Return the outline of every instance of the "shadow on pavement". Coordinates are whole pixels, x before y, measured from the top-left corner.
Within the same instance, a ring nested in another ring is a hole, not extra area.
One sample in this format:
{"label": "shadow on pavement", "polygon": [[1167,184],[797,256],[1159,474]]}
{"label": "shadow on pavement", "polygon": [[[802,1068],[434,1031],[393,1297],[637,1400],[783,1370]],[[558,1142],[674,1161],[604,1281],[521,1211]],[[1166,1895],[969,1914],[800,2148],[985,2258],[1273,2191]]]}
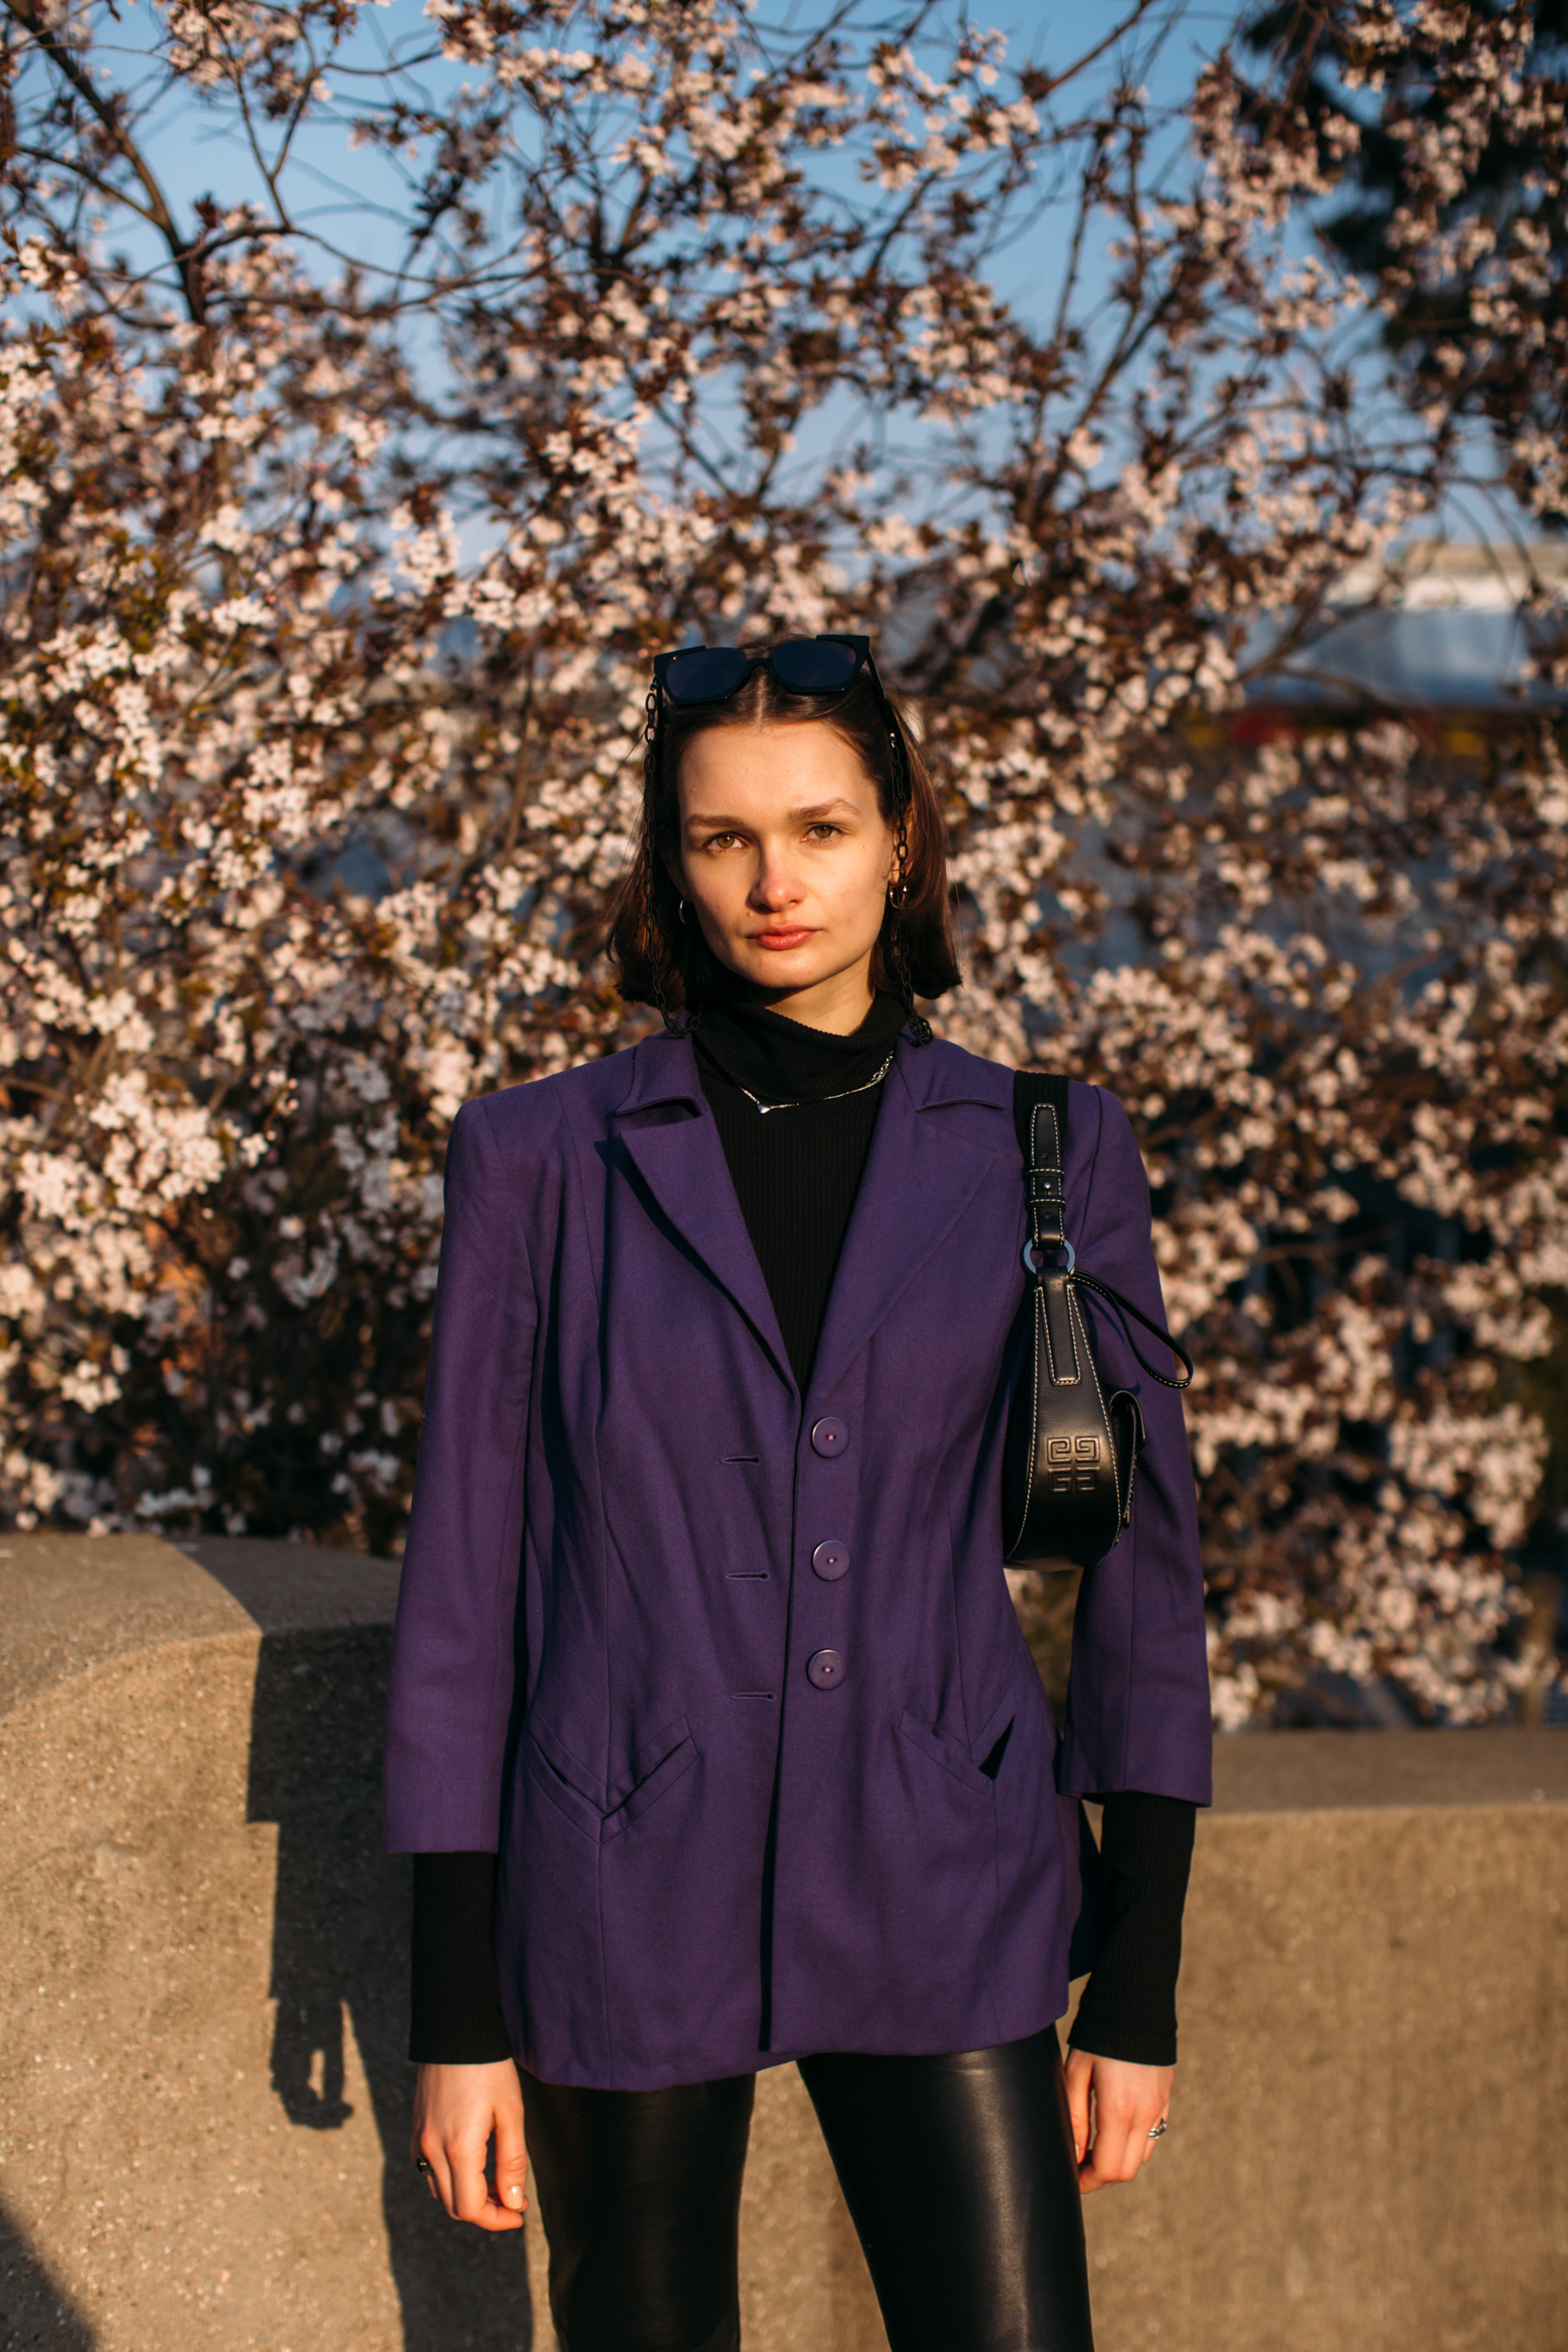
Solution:
{"label": "shadow on pavement", "polygon": [[93,2331],[73,2307],[68,2294],[57,2285],[26,2234],[0,2201],[0,2346],[4,2352],[90,2352],[98,2340]]}
{"label": "shadow on pavement", "polygon": [[[253,1700],[247,1819],[279,1825],[271,1989],[279,2005],[272,2058],[272,2085],[292,2126],[331,2132],[345,2122],[344,2016],[348,2015],[368,2079],[384,2158],[384,2205],[407,2352],[529,2352],[534,2338],[522,2231],[496,2238],[449,2221],[427,2195],[408,2158],[415,2071],[406,2058],[410,1864],[381,1853],[381,1748],[391,1628],[384,1625],[264,1637]],[[77,2337],[39,2337],[36,2341],[75,2345]]]}

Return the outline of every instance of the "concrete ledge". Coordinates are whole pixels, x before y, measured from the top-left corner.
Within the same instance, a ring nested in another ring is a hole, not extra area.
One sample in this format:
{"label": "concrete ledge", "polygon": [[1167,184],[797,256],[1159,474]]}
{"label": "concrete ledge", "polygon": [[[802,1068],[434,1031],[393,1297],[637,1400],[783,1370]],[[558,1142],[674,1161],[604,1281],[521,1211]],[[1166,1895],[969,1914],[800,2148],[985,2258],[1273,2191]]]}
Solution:
{"label": "concrete ledge", "polygon": [[[1182,2061],[1172,2137],[1135,2193],[1095,2197],[1088,2211],[1098,2314],[1109,2347],[1153,2345],[1247,2352],[1537,2352],[1568,2342],[1568,2162],[1561,2123],[1568,2084],[1563,2015],[1568,1806],[1529,1801],[1215,1814],[1200,1829],[1182,1993]],[[1425,1734],[1343,1734],[1371,1747]]]}
{"label": "concrete ledge", "polygon": [[318,2352],[318,2347],[526,2347],[531,2340],[528,2248],[453,2229],[435,2211],[406,2161],[413,2072],[405,2060],[408,1872],[379,1853],[379,1748],[396,1570],[388,1564],[291,1545],[211,1543],[183,1552],[153,1538],[0,1538],[0,1817],[6,1912],[0,1973],[0,2346],[135,2352]]}
{"label": "concrete ledge", "polygon": [[[367,2352],[551,2351],[537,2229],[495,2242],[444,2223],[406,2161],[412,2071],[404,2061],[407,1872],[378,1853],[378,1746],[396,1570],[384,1563],[290,1545],[0,1536],[0,1809],[5,1915],[0,1969],[0,2346],[132,2352],[313,2352],[325,2344]],[[1548,2352],[1568,2342],[1568,1736],[1554,1732],[1278,1734],[1221,1742],[1216,1811],[1201,1822],[1183,1985],[1183,2056],[1173,2133],[1137,2189],[1094,2198],[1087,2210],[1101,2352]],[[763,2075],[742,2220],[748,2352],[875,2352],[884,2343],[858,2250],[793,2068]]]}
{"label": "concrete ledge", "polygon": [[1215,1741],[1215,1815],[1421,1807],[1568,1802],[1568,1740],[1557,1729],[1506,1728],[1479,1732],[1466,1730],[1353,1732],[1326,1730],[1237,1735]]}

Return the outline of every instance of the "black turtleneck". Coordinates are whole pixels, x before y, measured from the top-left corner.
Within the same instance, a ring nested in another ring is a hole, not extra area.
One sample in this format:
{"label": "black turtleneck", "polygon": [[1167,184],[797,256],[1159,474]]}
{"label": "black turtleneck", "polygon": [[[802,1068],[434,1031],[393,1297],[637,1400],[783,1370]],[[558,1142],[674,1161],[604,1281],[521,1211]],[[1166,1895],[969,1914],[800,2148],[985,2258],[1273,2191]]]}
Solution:
{"label": "black turtleneck", "polygon": [[[882,1082],[907,1013],[896,998],[880,993],[862,1027],[847,1036],[815,1030],[737,996],[707,1006],[692,1031],[700,1082],[717,1125],[739,1203],[773,1302],[795,1382],[805,1393],[882,1096]],[[1106,1798],[1101,1840],[1103,1946],[1072,2032],[1074,2044],[1105,2056],[1163,2064],[1175,2059],[1174,1997],[1195,1807],[1133,1791]],[[433,1853],[415,1856],[411,2058],[424,2063],[488,2063],[510,2056],[491,1937],[496,1857],[490,1853]]]}
{"label": "black turtleneck", "polygon": [[835,1272],[864,1167],[895,1039],[908,1016],[898,999],[880,993],[863,1026],[847,1036],[805,1027],[771,1010],[737,1000],[705,1009],[693,1034],[700,1080],[715,1118],[739,1202],[775,1310],[792,1370],[805,1394]]}

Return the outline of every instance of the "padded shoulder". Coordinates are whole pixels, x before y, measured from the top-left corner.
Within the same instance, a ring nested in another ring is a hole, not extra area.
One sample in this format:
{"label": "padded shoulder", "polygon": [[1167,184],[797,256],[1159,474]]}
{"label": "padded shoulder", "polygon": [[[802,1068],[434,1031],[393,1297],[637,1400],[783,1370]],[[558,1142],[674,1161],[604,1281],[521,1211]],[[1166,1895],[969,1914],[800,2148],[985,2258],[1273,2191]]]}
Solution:
{"label": "padded shoulder", "polygon": [[1011,1114],[1013,1075],[1010,1066],[973,1053],[947,1040],[937,1038],[918,1048],[907,1037],[900,1036],[897,1057],[913,1099],[922,1108],[947,1102],[979,1102]]}
{"label": "padded shoulder", "polygon": [[539,1145],[565,1128],[574,1131],[602,1125],[623,1100],[630,1086],[637,1049],[627,1049],[470,1099],[458,1113],[458,1120],[480,1119],[499,1149],[508,1154]]}

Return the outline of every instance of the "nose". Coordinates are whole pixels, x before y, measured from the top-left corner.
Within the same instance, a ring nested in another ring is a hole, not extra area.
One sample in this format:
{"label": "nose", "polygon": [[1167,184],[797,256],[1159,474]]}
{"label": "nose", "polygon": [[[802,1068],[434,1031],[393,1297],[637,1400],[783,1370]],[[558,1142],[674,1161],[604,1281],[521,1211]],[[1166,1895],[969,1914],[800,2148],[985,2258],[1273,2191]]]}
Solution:
{"label": "nose", "polygon": [[763,844],[761,847],[757,870],[750,894],[751,904],[760,911],[779,911],[796,904],[804,894],[803,887],[792,869],[786,855]]}

